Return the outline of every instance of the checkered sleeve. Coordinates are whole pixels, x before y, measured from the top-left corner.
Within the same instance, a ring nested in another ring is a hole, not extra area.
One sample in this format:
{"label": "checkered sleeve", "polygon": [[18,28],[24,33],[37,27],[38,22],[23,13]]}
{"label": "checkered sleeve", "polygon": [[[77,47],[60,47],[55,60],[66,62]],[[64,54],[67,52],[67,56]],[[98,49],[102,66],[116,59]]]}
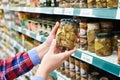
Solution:
{"label": "checkered sleeve", "polygon": [[27,72],[32,69],[34,65],[33,64],[28,54],[28,52],[24,52],[22,53],[18,53],[15,57],[9,58],[3,61],[2,62],[3,65],[0,65],[1,71],[0,73],[3,75],[3,79],[1,80],[14,80],[12,79],[16,78],[21,75]]}

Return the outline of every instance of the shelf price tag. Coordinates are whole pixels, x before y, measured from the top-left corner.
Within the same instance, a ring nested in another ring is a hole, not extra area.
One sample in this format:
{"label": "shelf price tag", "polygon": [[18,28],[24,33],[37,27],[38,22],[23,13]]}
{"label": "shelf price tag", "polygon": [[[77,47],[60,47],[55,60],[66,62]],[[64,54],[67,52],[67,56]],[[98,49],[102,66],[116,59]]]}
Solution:
{"label": "shelf price tag", "polygon": [[92,64],[93,60],[93,57],[84,53],[83,52],[81,56],[81,60],[82,60],[88,63]]}
{"label": "shelf price tag", "polygon": [[64,10],[64,14],[67,15],[73,15],[73,13],[74,9],[72,8],[65,8]]}
{"label": "shelf price tag", "polygon": [[61,76],[60,77],[58,73],[57,75],[57,80],[64,80]]}
{"label": "shelf price tag", "polygon": [[36,40],[41,41],[41,36],[38,36],[37,34],[36,39]]}
{"label": "shelf price tag", "polygon": [[63,8],[54,8],[54,14],[63,14]]}
{"label": "shelf price tag", "polygon": [[80,16],[93,16],[93,10],[91,9],[81,9],[80,12]]}

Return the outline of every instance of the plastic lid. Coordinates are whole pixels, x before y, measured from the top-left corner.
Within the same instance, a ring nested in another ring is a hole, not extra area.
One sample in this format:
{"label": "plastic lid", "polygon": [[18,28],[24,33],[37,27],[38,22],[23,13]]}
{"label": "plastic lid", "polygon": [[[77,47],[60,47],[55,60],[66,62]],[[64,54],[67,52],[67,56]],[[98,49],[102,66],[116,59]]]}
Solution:
{"label": "plastic lid", "polygon": [[106,37],[110,37],[113,36],[109,33],[98,33],[100,34],[96,34],[96,37],[102,38]]}

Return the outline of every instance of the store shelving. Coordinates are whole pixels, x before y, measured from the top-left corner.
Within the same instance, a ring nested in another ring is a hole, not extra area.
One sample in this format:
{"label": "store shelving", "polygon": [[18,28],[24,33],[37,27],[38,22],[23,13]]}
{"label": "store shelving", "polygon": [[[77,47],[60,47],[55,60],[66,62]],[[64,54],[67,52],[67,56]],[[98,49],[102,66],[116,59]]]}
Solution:
{"label": "store shelving", "polygon": [[11,38],[7,35],[3,33],[2,36],[2,38],[8,41],[9,41],[12,46],[17,48],[20,52],[26,51],[27,50],[13,39]]}
{"label": "store shelving", "polygon": [[61,15],[70,15],[74,16],[72,15],[77,16],[90,17],[99,18],[114,19],[120,19],[120,18],[118,18],[116,17],[117,11],[117,9],[111,8],[65,8],[51,7],[40,7],[42,8],[38,7],[40,8],[36,7],[38,8],[23,7],[8,7],[0,6],[0,9],[10,10],[15,11],[20,11],[24,12],[39,13],[49,14],[56,15],[54,14]]}
{"label": "store shelving", "polygon": [[[112,54],[111,56],[105,57],[100,57],[98,56],[94,53],[93,53],[86,51],[78,49],[76,52],[76,54],[75,52],[72,56],[79,59],[80,60],[84,61],[95,66],[108,72],[119,77],[120,77],[120,65],[117,64],[117,54]],[[21,27],[13,27],[15,30],[27,35],[32,38],[34,37],[30,34],[26,34],[29,33],[30,33],[32,32],[26,29],[23,30],[25,30],[24,33],[21,29]],[[38,40],[36,37],[33,39]],[[46,39],[43,39],[45,40],[42,40],[43,43]],[[41,37],[44,38],[46,37]],[[35,33],[34,35],[36,35]]]}
{"label": "store shelving", "polygon": [[30,37],[38,41],[43,42],[47,39],[46,38],[37,34],[36,34],[31,31],[27,30],[27,29],[15,26],[11,26],[11,28],[17,31]]}
{"label": "store shelving", "polygon": [[7,54],[12,57],[13,56],[15,56],[15,54],[5,47],[1,41],[0,44],[0,45]]}
{"label": "store shelving", "polygon": [[72,56],[83,61],[84,61],[97,67],[110,73],[119,77],[120,77],[120,65],[117,64],[117,54],[113,53],[111,56],[105,57],[100,57],[98,56],[94,53],[92,53],[88,51],[78,49],[76,52],[76,54],[75,52]]}
{"label": "store shelving", "polygon": [[59,72],[55,70],[55,72],[54,70],[51,74],[55,79],[60,80],[70,80],[70,78],[68,78],[65,76],[64,76]]}

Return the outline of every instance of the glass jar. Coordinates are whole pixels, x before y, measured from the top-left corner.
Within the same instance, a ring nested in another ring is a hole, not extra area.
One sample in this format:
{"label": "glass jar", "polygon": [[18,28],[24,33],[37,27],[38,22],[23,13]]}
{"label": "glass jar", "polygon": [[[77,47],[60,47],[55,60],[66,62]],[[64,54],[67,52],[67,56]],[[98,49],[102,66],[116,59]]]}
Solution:
{"label": "glass jar", "polygon": [[112,54],[112,50],[111,39],[111,34],[105,33],[100,33],[96,35],[95,44],[95,53],[99,56],[108,56]]}
{"label": "glass jar", "polygon": [[80,60],[75,59],[75,66],[76,78],[75,80],[80,80],[81,76],[80,78]]}
{"label": "glass jar", "polygon": [[117,46],[118,44],[118,64],[120,64],[120,39],[116,40],[118,41]]}
{"label": "glass jar", "polygon": [[68,49],[69,49],[69,50],[74,48],[75,46],[78,35],[79,28],[79,24],[77,23],[78,22],[72,19],[61,19],[60,22],[60,26],[57,32],[56,37],[57,46],[63,49],[63,48]]}
{"label": "glass jar", "polygon": [[75,71],[75,59],[73,57],[69,57],[69,63],[70,75],[71,80],[74,80],[76,76]]}
{"label": "glass jar", "polygon": [[110,80],[106,77],[101,77],[100,80]]}
{"label": "glass jar", "polygon": [[70,77],[70,73],[69,64],[69,58],[68,58],[64,61],[65,67],[65,75],[68,77]]}
{"label": "glass jar", "polygon": [[107,0],[107,7],[110,8],[117,8],[118,6],[118,4],[119,0]]}
{"label": "glass jar", "polygon": [[100,73],[98,72],[94,72],[96,71],[92,72],[91,73],[88,79],[89,80],[99,80],[100,76]]}
{"label": "glass jar", "polygon": [[80,70],[81,74],[80,72],[81,78],[81,80],[88,80],[88,75],[90,67],[90,65],[84,62],[82,62],[80,63],[81,69]]}
{"label": "glass jar", "polygon": [[87,0],[88,8],[96,8],[96,0]]}
{"label": "glass jar", "polygon": [[96,0],[96,8],[107,8],[107,0]]}
{"label": "glass jar", "polygon": [[87,36],[81,36],[80,39],[80,49],[85,50],[87,50],[88,44],[87,40]]}
{"label": "glass jar", "polygon": [[87,0],[80,0],[80,5],[79,3],[80,8],[87,8]]}
{"label": "glass jar", "polygon": [[88,51],[95,53],[93,52],[95,52],[95,48],[94,41],[96,37],[96,34],[100,32],[99,23],[88,23],[87,35],[88,47]]}
{"label": "glass jar", "polygon": [[105,22],[100,22],[101,28],[101,32],[104,33],[108,33],[112,31],[113,27],[113,23],[109,21],[103,21]]}

